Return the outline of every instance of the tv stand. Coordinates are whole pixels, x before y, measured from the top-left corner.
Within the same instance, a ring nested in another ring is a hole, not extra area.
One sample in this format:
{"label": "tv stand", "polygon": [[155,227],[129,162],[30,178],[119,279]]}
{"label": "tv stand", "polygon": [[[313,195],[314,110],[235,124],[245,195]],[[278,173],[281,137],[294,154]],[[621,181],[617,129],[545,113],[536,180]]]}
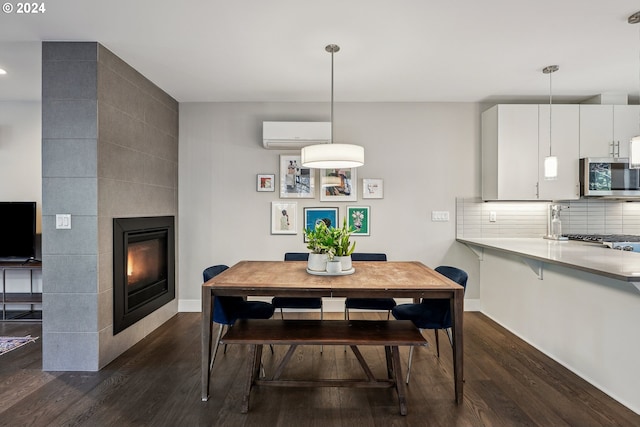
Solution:
{"label": "tv stand", "polygon": [[[42,310],[34,307],[42,304],[42,292],[34,292],[33,283],[33,271],[42,271],[42,262],[37,260],[30,259],[25,261],[0,261],[0,269],[2,272],[2,286],[0,296],[0,321],[42,321]],[[25,292],[17,293],[7,292],[6,279],[6,270],[28,270],[30,275],[30,292]],[[18,308],[10,311],[11,306],[27,306],[28,305],[29,309]]]}

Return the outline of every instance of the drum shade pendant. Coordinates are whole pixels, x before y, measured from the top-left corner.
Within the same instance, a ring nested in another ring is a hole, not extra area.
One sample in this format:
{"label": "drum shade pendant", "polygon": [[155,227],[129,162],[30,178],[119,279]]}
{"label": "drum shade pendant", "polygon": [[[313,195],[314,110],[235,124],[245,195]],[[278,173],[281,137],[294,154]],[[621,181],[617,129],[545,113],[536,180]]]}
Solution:
{"label": "drum shade pendant", "polygon": [[[640,135],[638,135],[633,137],[630,141],[629,152],[629,168],[640,169]],[[640,11],[635,13],[628,18],[628,24],[635,24],[640,23]],[[639,62],[639,86],[640,84],[640,60]]]}
{"label": "drum shade pendant", "polygon": [[333,44],[325,46],[325,50],[331,54],[331,143],[327,144],[317,144],[304,147],[301,151],[301,162],[304,167],[324,169],[342,169],[362,166],[364,163],[364,148],[360,146],[351,144],[334,143],[333,138],[333,118],[334,102],[333,89],[334,85],[333,64],[334,53],[340,51],[340,46]]}
{"label": "drum shade pendant", "polygon": [[551,65],[543,68],[543,74],[549,74],[549,123],[549,156],[545,157],[544,162],[544,180],[556,180],[558,176],[558,161],[557,157],[552,155],[552,81],[551,74],[559,70],[559,65]]}

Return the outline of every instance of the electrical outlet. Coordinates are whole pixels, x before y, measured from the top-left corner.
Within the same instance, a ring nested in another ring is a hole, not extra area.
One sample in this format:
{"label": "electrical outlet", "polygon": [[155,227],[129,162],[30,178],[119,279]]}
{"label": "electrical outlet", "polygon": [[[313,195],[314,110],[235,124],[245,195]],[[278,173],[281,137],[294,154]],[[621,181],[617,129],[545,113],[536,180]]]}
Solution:
{"label": "electrical outlet", "polygon": [[496,222],[497,220],[497,215],[495,211],[490,211],[489,216],[489,221],[492,222]]}

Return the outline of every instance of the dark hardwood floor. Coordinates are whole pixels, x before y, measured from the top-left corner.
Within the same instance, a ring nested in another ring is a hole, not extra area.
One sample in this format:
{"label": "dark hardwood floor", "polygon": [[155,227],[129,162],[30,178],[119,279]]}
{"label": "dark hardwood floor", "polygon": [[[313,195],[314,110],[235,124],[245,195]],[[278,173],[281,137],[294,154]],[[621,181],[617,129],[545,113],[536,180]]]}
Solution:
{"label": "dark hardwood floor", "polygon": [[[416,349],[408,391],[408,416],[400,416],[396,397],[391,389],[295,388],[257,387],[252,391],[250,412],[240,414],[240,398],[246,363],[246,346],[229,346],[225,355],[220,354],[214,368],[210,401],[200,401],[200,313],[180,313],[99,372],[41,372],[42,339],[0,357],[0,425],[7,426],[375,426],[640,426],[640,416],[629,410],[479,313],[465,313],[465,376],[464,403],[456,406],[453,391],[451,349],[445,337],[441,335],[441,358],[436,357],[434,347]],[[286,372],[289,377],[362,377],[361,369],[352,353],[339,346],[325,346],[322,354],[319,347],[307,346],[298,349]],[[41,325],[32,323],[0,323],[0,335],[41,335]],[[384,377],[385,367],[383,348],[365,348],[361,350],[375,373]],[[263,358],[266,370],[274,369],[274,355],[266,350]],[[352,313],[352,318],[384,318],[374,313]],[[400,350],[405,371],[408,348]],[[285,348],[275,348],[275,357],[283,356]],[[325,317],[340,318],[342,314],[326,312]],[[426,337],[433,343],[433,331],[426,331]],[[288,315],[311,318],[314,314]]]}

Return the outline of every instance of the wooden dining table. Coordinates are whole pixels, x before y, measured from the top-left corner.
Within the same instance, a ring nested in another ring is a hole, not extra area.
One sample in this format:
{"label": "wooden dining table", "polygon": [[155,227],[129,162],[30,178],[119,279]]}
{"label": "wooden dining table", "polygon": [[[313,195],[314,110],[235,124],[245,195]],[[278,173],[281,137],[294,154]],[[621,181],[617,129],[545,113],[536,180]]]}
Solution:
{"label": "wooden dining table", "polygon": [[354,273],[346,275],[319,275],[307,273],[307,262],[277,261],[241,261],[203,284],[202,289],[202,346],[201,350],[202,400],[208,401],[211,377],[210,366],[212,335],[212,317],[214,296],[268,296],[309,297],[412,298],[416,301],[422,298],[433,299],[449,299],[451,303],[455,397],[456,402],[460,404],[463,399],[463,330],[464,288],[458,284],[423,264],[415,261],[362,262],[353,262]]}

